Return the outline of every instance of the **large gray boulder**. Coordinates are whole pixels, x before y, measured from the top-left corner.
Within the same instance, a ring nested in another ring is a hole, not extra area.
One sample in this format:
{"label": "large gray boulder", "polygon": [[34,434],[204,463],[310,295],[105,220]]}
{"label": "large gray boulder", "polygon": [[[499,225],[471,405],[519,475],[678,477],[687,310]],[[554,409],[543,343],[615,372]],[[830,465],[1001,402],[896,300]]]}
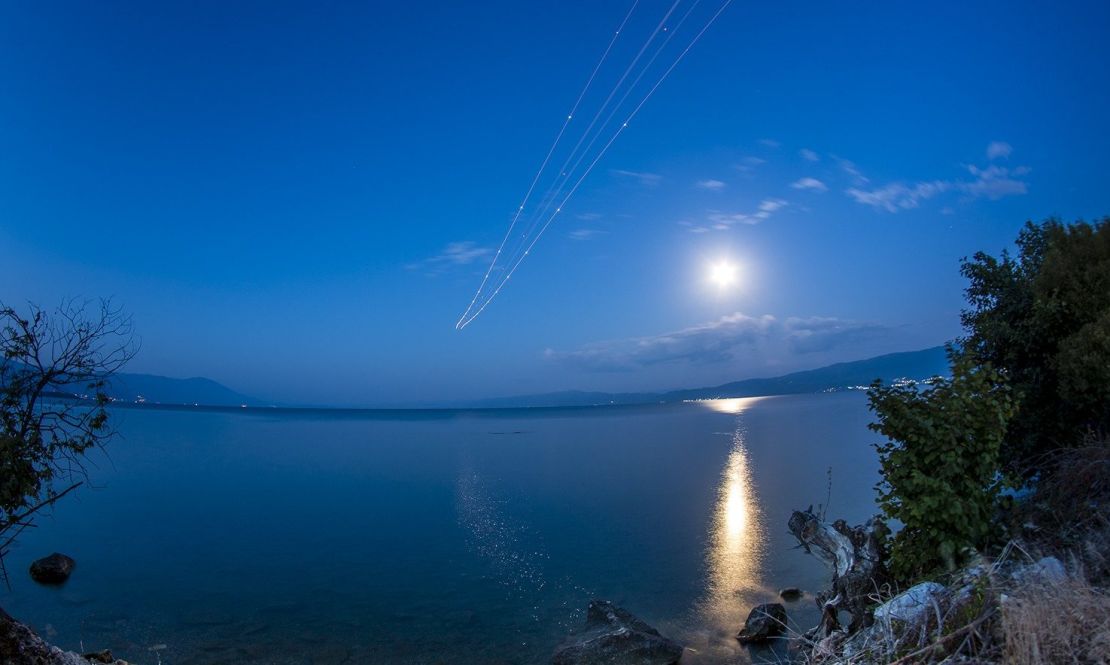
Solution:
{"label": "large gray boulder", "polygon": [[578,632],[568,637],[552,656],[552,665],[673,665],[679,662],[684,649],[683,645],[660,635],[657,630],[625,610],[603,600],[594,600],[589,603],[585,626]]}
{"label": "large gray boulder", "polygon": [[888,625],[896,621],[911,626],[916,626],[927,621],[935,612],[934,608],[947,603],[946,597],[948,590],[945,586],[929,581],[918,584],[899,594],[875,608],[874,613],[874,619]]}

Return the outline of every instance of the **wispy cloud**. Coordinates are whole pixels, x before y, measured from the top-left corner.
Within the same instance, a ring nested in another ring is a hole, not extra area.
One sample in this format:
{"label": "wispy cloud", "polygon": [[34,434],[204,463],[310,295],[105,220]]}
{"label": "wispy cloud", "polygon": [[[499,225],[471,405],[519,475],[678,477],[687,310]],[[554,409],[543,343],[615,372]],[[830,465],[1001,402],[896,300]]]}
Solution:
{"label": "wispy cloud", "polygon": [[881,187],[869,190],[864,190],[856,188],[850,188],[845,192],[858,203],[895,212],[904,209],[910,209],[918,207],[920,201],[931,198],[951,188],[951,183],[940,181],[917,183],[909,186],[902,183],[891,183]]}
{"label": "wispy cloud", "polygon": [[[768,198],[759,203],[757,216],[761,219],[769,218],[770,214],[783,208],[789,204],[786,200],[774,198]],[[761,212],[763,216],[759,216]]]}
{"label": "wispy cloud", "polygon": [[880,324],[848,320],[831,317],[792,317],[785,320],[783,327],[787,346],[792,351],[802,354],[814,353],[832,350],[841,347],[874,339],[889,332],[890,328]]}
{"label": "wispy cloud", "polygon": [[591,371],[629,371],[658,365],[683,363],[697,365],[729,362],[746,355],[769,352],[777,356],[794,356],[826,351],[873,339],[884,334],[889,330],[886,326],[827,317],[792,317],[781,321],[772,315],[752,316],[737,312],[713,321],[654,336],[628,338],[588,344],[571,351],[545,350],[547,359]]}
{"label": "wispy cloud", "polygon": [[[1028,166],[1010,168],[992,164],[987,166],[966,165],[966,169],[973,179],[932,180],[913,183],[894,182],[878,187],[865,189],[858,185],[845,190],[846,194],[858,203],[893,212],[915,208],[923,201],[951,192],[963,194],[967,199],[985,198],[995,200],[1008,196],[1027,194],[1029,184],[1021,178],[1031,172]],[[987,155],[991,158],[1008,157],[1013,150],[1009,144],[994,142],[987,147]]]}
{"label": "wispy cloud", "polygon": [[986,154],[988,160],[993,160],[999,158],[1008,158],[1011,154],[1013,150],[1012,146],[1008,143],[999,141],[993,141],[987,145]]}
{"label": "wispy cloud", "polygon": [[438,275],[452,268],[469,265],[481,261],[487,260],[494,252],[491,248],[483,247],[472,241],[451,242],[438,254],[404,266],[410,270],[424,270],[430,275]]}
{"label": "wispy cloud", "polygon": [[811,162],[816,162],[820,160],[819,156],[816,152],[808,148],[804,148],[799,151],[799,155],[804,159]]}
{"label": "wispy cloud", "polygon": [[802,190],[811,190],[821,192],[825,192],[828,188],[825,183],[815,178],[809,177],[804,177],[791,184],[791,188]]}
{"label": "wispy cloud", "polygon": [[687,228],[691,233],[699,234],[708,232],[710,228],[704,225],[695,223],[688,220],[680,220],[678,223],[679,225]]}
{"label": "wispy cloud", "polygon": [[714,191],[719,191],[725,188],[727,184],[722,181],[714,179],[698,181],[695,185],[699,188]]}
{"label": "wispy cloud", "polygon": [[776,140],[768,138],[759,139],[759,143],[764,146],[769,148],[776,149],[780,147],[781,143]]}
{"label": "wispy cloud", "polygon": [[641,185],[648,186],[657,186],[661,181],[663,176],[653,173],[629,171],[630,170],[613,169],[611,172],[616,175],[633,179],[638,180]]}
{"label": "wispy cloud", "polygon": [[1010,169],[992,165],[984,169],[969,164],[968,169],[975,178],[974,182],[960,183],[961,190],[974,197],[984,197],[993,200],[1012,195],[1019,195],[1027,193],[1027,183],[1015,178],[1029,174],[1029,167],[1018,167],[1014,169]]}
{"label": "wispy cloud", "polygon": [[594,371],[619,371],[660,364],[681,361],[696,363],[720,362],[728,359],[741,348],[753,346],[776,321],[772,316],[754,317],[736,313],[711,322],[656,336],[631,338],[588,344],[576,350],[562,352],[549,349],[544,354],[549,359],[570,364]]}
{"label": "wispy cloud", "polygon": [[766,160],[753,156],[748,156],[741,159],[739,163],[736,164],[734,168],[742,173],[749,174],[762,164],[766,163]]}
{"label": "wispy cloud", "polygon": [[861,186],[868,183],[869,179],[865,177],[855,164],[851,161],[833,156],[841,170],[851,178],[854,185]]}
{"label": "wispy cloud", "polygon": [[769,219],[774,214],[789,205],[788,201],[778,198],[767,198],[760,201],[755,211],[727,213],[718,211],[708,213],[705,224],[696,224],[686,221],[680,223],[694,233],[703,233],[710,230],[725,231],[737,224],[753,225]]}
{"label": "wispy cloud", "polygon": [[595,229],[584,228],[582,229],[576,229],[569,232],[568,237],[573,240],[580,241],[585,241],[608,232],[596,229]]}

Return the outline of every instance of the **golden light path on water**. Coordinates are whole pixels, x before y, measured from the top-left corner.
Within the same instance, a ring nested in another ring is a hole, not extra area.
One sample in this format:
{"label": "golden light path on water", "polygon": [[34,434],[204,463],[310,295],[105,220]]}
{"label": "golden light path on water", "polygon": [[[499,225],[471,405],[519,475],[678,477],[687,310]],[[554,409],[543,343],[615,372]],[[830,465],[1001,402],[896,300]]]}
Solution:
{"label": "golden light path on water", "polygon": [[[702,655],[716,658],[736,655],[740,648],[735,639],[735,633],[745,620],[747,612],[766,593],[760,576],[765,542],[761,511],[751,480],[751,472],[743,425],[738,421],[732,436],[732,447],[721,475],[707,554],[708,582],[700,610],[705,624],[711,628],[703,635],[704,641],[695,647]],[[706,400],[703,405],[716,412],[739,416],[762,398]]]}

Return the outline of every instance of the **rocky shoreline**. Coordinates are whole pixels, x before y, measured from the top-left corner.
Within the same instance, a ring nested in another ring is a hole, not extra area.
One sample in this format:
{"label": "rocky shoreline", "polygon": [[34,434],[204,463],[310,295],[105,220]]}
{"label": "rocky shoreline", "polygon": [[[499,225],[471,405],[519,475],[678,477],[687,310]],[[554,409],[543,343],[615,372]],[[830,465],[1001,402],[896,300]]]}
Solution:
{"label": "rocky shoreline", "polygon": [[0,609],[0,663],[15,665],[90,665],[90,663],[106,663],[112,665],[128,665],[126,661],[115,659],[108,650],[83,655],[63,650],[55,646],[49,645],[29,628]]}
{"label": "rocky shoreline", "polygon": [[[993,560],[977,554],[968,565],[934,580],[924,581],[900,592],[893,589],[882,561],[880,543],[887,529],[879,519],[851,528],[841,520],[828,525],[810,511],[797,511],[790,520],[790,529],[808,551],[827,563],[833,572],[830,588],[815,597],[822,614],[819,624],[794,640],[794,650],[800,662],[825,665],[940,662],[953,657],[959,662],[1010,662],[1004,653],[1004,621],[1032,597],[1045,597],[1048,589],[1069,589],[1084,583],[1080,571],[1070,571],[1059,559],[1049,556],[1034,558],[1012,542]],[[839,622],[841,611],[852,617],[847,626]],[[1102,596],[1101,611],[1105,613],[1110,607]],[[1051,621],[1060,617],[1044,616],[1042,620]]]}
{"label": "rocky shoreline", "polygon": [[[851,528],[842,519],[828,524],[811,510],[794,512],[788,526],[803,547],[831,569],[830,587],[814,596],[821,615],[818,625],[802,634],[790,634],[786,607],[778,602],[755,606],[735,638],[742,644],[762,644],[781,639],[790,642],[790,661],[812,665],[870,665],[945,662],[1055,662],[1051,654],[1036,655],[1040,644],[1050,648],[1064,642],[1077,663],[1105,663],[1110,649],[1110,594],[1086,581],[1081,560],[1071,560],[1070,566],[1053,556],[1035,557],[1013,540],[991,560],[978,554],[962,568],[903,590],[895,590],[885,565],[883,542],[890,532],[879,518]],[[605,601],[592,601],[585,627],[557,649],[552,665],[595,665],[618,663],[632,665],[678,665],[687,650],[627,612]],[[784,589],[780,594],[785,601],[799,596],[798,589]],[[1031,645],[1031,661],[1021,651]]]}
{"label": "rocky shoreline", "polygon": [[[790,642],[790,661],[819,665],[846,665],[937,662],[952,654],[980,651],[984,657],[963,662],[999,662],[1000,620],[1027,612],[1033,598],[1057,597],[1066,606],[1074,595],[1077,605],[1082,603],[1081,570],[1073,570],[1052,556],[1034,558],[1012,542],[995,560],[976,557],[971,563],[941,579],[921,582],[899,593],[893,590],[884,564],[882,542],[889,532],[878,518],[852,528],[841,520],[828,523],[809,510],[794,512],[787,526],[805,550],[829,566],[832,573],[830,587],[814,596],[821,615],[818,625],[800,635],[789,630],[786,607],[779,602],[756,605],[735,637],[743,645],[758,645],[778,641]],[[679,665],[688,649],[626,610],[606,600],[592,600],[588,606],[584,626],[567,636],[550,659],[551,665]],[[15,665],[129,665],[106,651],[80,654],[49,645],[30,628],[0,610],[0,663]],[[30,573],[39,583],[61,584],[75,565],[71,558],[56,553],[35,562]],[[1095,590],[1088,600],[1093,606],[1076,611],[1110,616],[1110,603],[1104,591]],[[1110,653],[1110,637],[1095,630],[1092,649]],[[779,595],[789,602],[803,595],[799,589],[787,588]]]}

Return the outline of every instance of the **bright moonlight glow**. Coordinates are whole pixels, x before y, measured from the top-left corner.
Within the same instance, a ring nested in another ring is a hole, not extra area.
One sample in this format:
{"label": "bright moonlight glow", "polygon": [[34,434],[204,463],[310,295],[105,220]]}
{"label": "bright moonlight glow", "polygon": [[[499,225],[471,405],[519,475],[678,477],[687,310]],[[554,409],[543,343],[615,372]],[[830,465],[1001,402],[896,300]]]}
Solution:
{"label": "bright moonlight glow", "polygon": [[722,289],[733,285],[737,282],[738,274],[738,270],[737,266],[726,261],[722,261],[711,265],[709,268],[709,281],[713,284]]}

